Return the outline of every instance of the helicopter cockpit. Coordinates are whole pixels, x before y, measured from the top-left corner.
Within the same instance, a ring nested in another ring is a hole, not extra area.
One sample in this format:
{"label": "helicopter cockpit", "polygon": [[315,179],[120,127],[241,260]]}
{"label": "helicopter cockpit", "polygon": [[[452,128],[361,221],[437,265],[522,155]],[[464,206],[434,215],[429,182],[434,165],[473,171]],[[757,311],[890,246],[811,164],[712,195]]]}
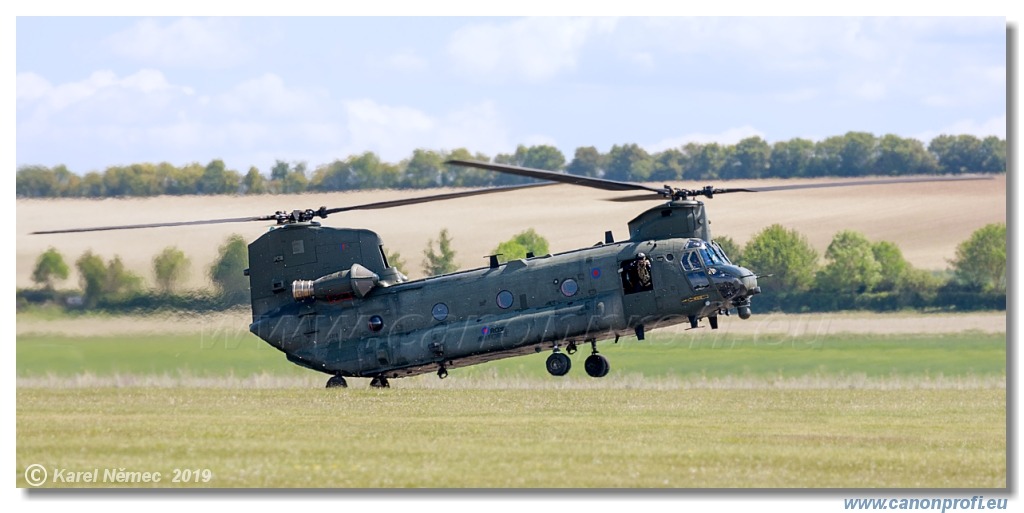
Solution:
{"label": "helicopter cockpit", "polygon": [[760,292],[755,275],[747,269],[733,264],[719,245],[713,241],[709,243],[701,239],[689,239],[686,244],[680,262],[681,267],[694,290],[699,291],[714,285],[723,298],[731,302],[738,307],[749,304],[749,297]]}

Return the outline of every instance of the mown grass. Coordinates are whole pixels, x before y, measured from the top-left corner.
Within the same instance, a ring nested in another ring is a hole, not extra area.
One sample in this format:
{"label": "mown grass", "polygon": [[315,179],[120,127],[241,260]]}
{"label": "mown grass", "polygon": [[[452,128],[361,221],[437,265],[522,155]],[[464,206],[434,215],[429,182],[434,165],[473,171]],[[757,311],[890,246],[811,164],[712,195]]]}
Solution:
{"label": "mown grass", "polygon": [[167,478],[157,486],[268,487],[610,488],[619,487],[722,488],[986,488],[1006,486],[1005,389],[974,390],[446,390],[417,388],[302,390],[94,388],[77,389],[19,388],[17,394],[17,486],[25,487],[24,469],[32,464],[75,470],[122,468],[131,471],[158,471],[169,477],[174,468],[209,468],[215,477],[207,484],[174,484]]}
{"label": "mown grass", "polygon": [[[351,388],[324,390],[322,375],[289,364],[281,353],[250,335],[110,337],[19,336],[17,342],[17,485],[25,487],[24,469],[37,462],[50,469],[160,471],[166,479],[156,486],[281,487],[583,488],[587,487],[760,488],[995,488],[1006,487],[1006,442],[1005,335],[966,335],[782,337],[660,337],[600,345],[613,364],[612,375],[597,381],[586,376],[581,367],[589,348],[581,347],[569,377],[555,379],[544,372],[545,353],[455,370],[447,381],[430,376],[394,381],[391,390],[366,389],[365,380],[350,380]],[[173,468],[210,468],[215,477],[210,483],[169,483]]]}
{"label": "mown grass", "polygon": [[[806,336],[652,337],[645,341],[623,340],[616,344],[606,342],[598,346],[612,364],[612,375],[641,374],[648,377],[780,377],[862,375],[870,377],[1005,376],[1005,334],[963,333],[959,334],[890,336],[854,335]],[[17,371],[19,377],[52,375],[65,376],[87,373],[98,375],[128,374],[210,376],[269,374],[277,376],[300,376],[312,373],[288,362],[281,353],[250,334],[198,334],[167,336],[74,337],[43,335],[19,335],[17,342]],[[453,376],[475,377],[488,376],[552,379],[544,369],[547,352],[452,371]],[[575,356],[571,377],[584,376],[582,365],[591,348],[583,345]]]}

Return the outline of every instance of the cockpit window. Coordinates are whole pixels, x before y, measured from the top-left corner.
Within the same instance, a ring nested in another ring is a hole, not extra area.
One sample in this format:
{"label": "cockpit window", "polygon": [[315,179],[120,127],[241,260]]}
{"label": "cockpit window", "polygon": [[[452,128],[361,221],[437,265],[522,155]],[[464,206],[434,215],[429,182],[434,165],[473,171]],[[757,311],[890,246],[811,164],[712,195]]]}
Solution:
{"label": "cockpit window", "polygon": [[681,264],[685,271],[693,271],[702,270],[702,265],[699,257],[696,251],[692,251],[685,254],[681,260]]}
{"label": "cockpit window", "polygon": [[699,250],[699,252],[704,261],[708,265],[721,265],[723,262],[714,251],[710,250],[706,245]]}
{"label": "cockpit window", "polygon": [[733,263],[731,261],[722,249],[718,243],[713,241],[711,244],[711,248],[725,263],[729,264]]}

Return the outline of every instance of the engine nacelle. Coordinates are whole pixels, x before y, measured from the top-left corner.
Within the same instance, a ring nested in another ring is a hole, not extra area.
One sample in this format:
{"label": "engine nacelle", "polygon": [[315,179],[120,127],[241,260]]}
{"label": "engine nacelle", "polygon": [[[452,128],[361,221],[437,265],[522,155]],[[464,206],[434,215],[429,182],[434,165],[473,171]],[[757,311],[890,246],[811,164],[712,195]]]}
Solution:
{"label": "engine nacelle", "polygon": [[377,274],[358,264],[353,264],[349,270],[342,271],[321,277],[315,280],[297,280],[292,283],[293,298],[297,301],[309,299],[316,300],[335,300],[355,297],[364,298],[378,283],[380,279]]}

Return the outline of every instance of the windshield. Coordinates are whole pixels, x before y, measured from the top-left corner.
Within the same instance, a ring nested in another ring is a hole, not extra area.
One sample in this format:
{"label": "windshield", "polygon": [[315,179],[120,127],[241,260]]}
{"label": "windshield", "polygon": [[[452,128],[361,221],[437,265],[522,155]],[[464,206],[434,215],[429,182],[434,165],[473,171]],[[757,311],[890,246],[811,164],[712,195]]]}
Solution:
{"label": "windshield", "polygon": [[731,261],[717,242],[712,242],[711,247],[713,250],[725,263],[729,264],[733,263]]}
{"label": "windshield", "polygon": [[723,260],[718,256],[716,252],[710,250],[707,246],[703,246],[698,250],[700,254],[706,265],[723,265]]}

